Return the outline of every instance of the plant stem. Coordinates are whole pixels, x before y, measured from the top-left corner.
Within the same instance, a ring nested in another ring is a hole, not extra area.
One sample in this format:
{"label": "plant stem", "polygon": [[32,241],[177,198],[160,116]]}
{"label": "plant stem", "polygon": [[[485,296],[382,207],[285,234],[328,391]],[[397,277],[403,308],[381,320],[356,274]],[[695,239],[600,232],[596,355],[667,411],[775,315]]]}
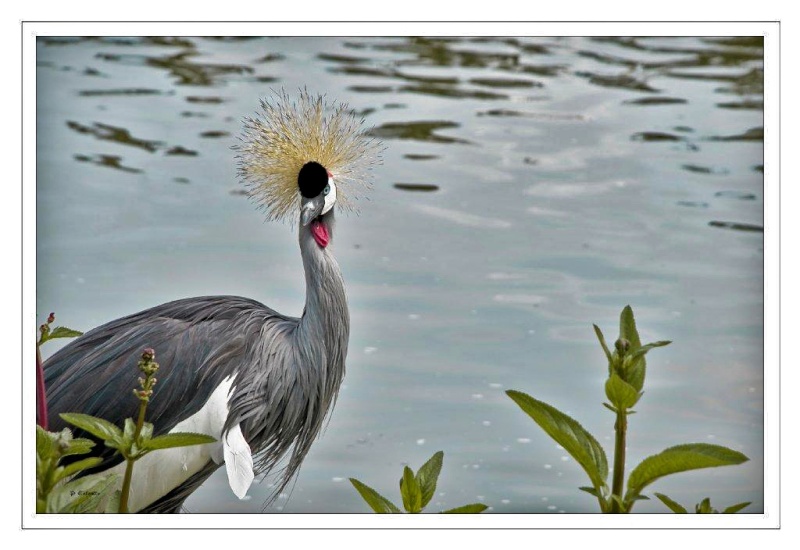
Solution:
{"label": "plant stem", "polygon": [[133,459],[128,458],[127,461],[120,500],[118,513],[128,513],[128,509],[127,504],[129,496],[133,467],[134,463]]}
{"label": "plant stem", "polygon": [[52,488],[51,478],[52,480],[52,462],[50,459],[46,459],[39,462],[37,459],[37,492],[36,513],[46,513],[47,503],[47,496]]}
{"label": "plant stem", "polygon": [[621,506],[624,481],[626,442],[627,420],[627,415],[626,410],[618,410],[615,426],[616,435],[615,440],[614,465],[612,491],[612,495],[616,495],[618,499],[612,499],[610,513],[625,513],[625,511]]}
{"label": "plant stem", "polygon": [[45,430],[48,430],[48,415],[44,380],[43,365],[39,344],[37,342],[36,351],[36,406],[37,424]]}
{"label": "plant stem", "polygon": [[[133,468],[136,458],[130,456],[126,458],[126,467],[119,504],[119,513],[128,513],[128,502],[132,477]],[[138,444],[139,439],[144,421],[147,404],[148,401],[145,398],[140,401],[139,413],[134,436],[134,444]]]}

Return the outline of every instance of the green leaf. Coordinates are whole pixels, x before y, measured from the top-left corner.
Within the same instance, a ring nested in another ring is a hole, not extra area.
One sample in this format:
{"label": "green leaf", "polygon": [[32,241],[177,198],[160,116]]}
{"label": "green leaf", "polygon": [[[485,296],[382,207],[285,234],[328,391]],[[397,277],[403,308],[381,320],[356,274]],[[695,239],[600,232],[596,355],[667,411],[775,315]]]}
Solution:
{"label": "green leaf", "polygon": [[393,503],[368,486],[353,478],[349,478],[350,482],[359,493],[366,503],[371,507],[374,512],[383,514],[390,513],[402,513]]}
{"label": "green leaf", "polygon": [[213,443],[216,439],[205,434],[176,432],[177,433],[170,433],[155,437],[147,441],[142,441],[142,449],[148,451],[202,444]]}
{"label": "green leaf", "polygon": [[626,382],[615,373],[612,373],[610,377],[606,380],[605,389],[606,395],[616,409],[621,410],[629,409],[635,405],[639,398],[639,394],[635,388]]}
{"label": "green leaf", "polygon": [[87,438],[75,438],[70,441],[69,446],[66,450],[62,452],[62,456],[67,456],[85,454],[91,451],[91,449],[95,446],[95,442]]}
{"label": "green leaf", "polygon": [[661,493],[654,493],[657,498],[669,508],[673,512],[679,514],[685,514],[689,512],[681,505],[670,498],[666,495]]}
{"label": "green leaf", "polygon": [[600,498],[602,498],[602,496],[600,492],[597,488],[593,487],[583,486],[584,487],[579,487],[579,490],[586,492],[593,496]]}
{"label": "green leaf", "polygon": [[595,487],[600,487],[604,485],[608,476],[608,464],[604,450],[593,436],[576,421],[553,407],[526,394],[515,390],[507,390],[507,395],[519,405],[543,430],[569,453],[584,469]]}
{"label": "green leaf", "polygon": [[743,502],[728,507],[723,510],[722,514],[731,514],[736,513],[751,504],[751,502]]}
{"label": "green leaf", "polygon": [[711,506],[709,497],[707,497],[700,502],[702,503],[696,504],[695,509],[697,514],[712,514],[716,512]]}
{"label": "green leaf", "polygon": [[674,446],[645,459],[631,472],[628,481],[626,500],[630,501],[634,496],[639,494],[645,487],[660,478],[672,474],[697,469],[740,464],[750,459],[741,453],[722,446],[700,443]]}
{"label": "green leaf", "polygon": [[90,457],[75,462],[63,467],[57,475],[59,480],[73,475],[83,470],[92,468],[98,465],[102,462],[102,458],[98,457]]}
{"label": "green leaf", "polygon": [[404,507],[408,513],[419,513],[422,508],[422,495],[420,487],[411,468],[405,465],[403,475],[400,481],[400,489]]}
{"label": "green leaf", "polygon": [[480,513],[487,509],[489,506],[479,503],[473,503],[440,512],[442,513],[451,514],[473,514]]}
{"label": "green leaf", "polygon": [[630,306],[628,304],[621,313],[620,318],[620,333],[619,337],[628,340],[631,346],[629,353],[632,353],[641,347],[641,341],[636,326],[633,312]]}
{"label": "green leaf", "polygon": [[626,370],[627,381],[637,392],[641,392],[644,384],[646,373],[646,359],[642,356],[632,361],[630,366]]}
{"label": "green leaf", "polygon": [[119,444],[122,442],[123,432],[115,425],[103,419],[84,414],[76,413],[60,413],[62,419],[86,431],[107,442]]}
{"label": "green leaf", "polygon": [[47,499],[47,513],[78,513],[95,512],[100,500],[107,495],[106,491],[110,489],[120,476],[114,474],[102,476],[89,476],[64,484],[50,493]]}
{"label": "green leaf", "polygon": [[132,419],[133,418],[126,418],[124,423],[123,438],[126,443],[132,442],[135,434],[136,425]]}
{"label": "green leaf", "polygon": [[59,454],[56,450],[55,442],[48,431],[44,430],[41,426],[37,425],[36,428],[36,448],[37,458],[46,459],[57,458]]}
{"label": "green leaf", "polygon": [[416,475],[416,480],[421,492],[421,508],[424,508],[430,501],[435,493],[438,478],[440,474],[443,462],[443,452],[439,451],[434,454],[418,471]]}
{"label": "green leaf", "polygon": [[[77,504],[71,511],[73,513],[98,513],[107,511],[108,507],[107,503],[113,496],[118,480],[120,476],[116,474],[109,474],[102,477],[100,482],[93,487],[87,499]],[[118,507],[112,511],[118,511]]]}
{"label": "green leaf", "polygon": [[84,333],[79,331],[67,328],[68,327],[59,326],[52,330],[49,334],[47,339],[64,338],[72,338],[80,336]]}
{"label": "green leaf", "polygon": [[148,440],[152,438],[154,428],[153,424],[148,422],[144,422],[140,434],[140,438],[143,442]]}
{"label": "green leaf", "polygon": [[605,402],[603,402],[602,405],[616,414],[618,412],[617,409],[610,404]]}
{"label": "green leaf", "polygon": [[654,348],[661,347],[668,345],[672,342],[670,341],[659,341],[642,346],[629,354],[632,359],[635,359],[646,354],[650,350]]}
{"label": "green leaf", "polygon": [[595,324],[593,324],[594,330],[600,343],[603,350],[610,364],[612,360],[612,355],[607,345],[602,332],[600,328]]}
{"label": "green leaf", "polygon": [[659,341],[642,346],[636,325],[633,312],[630,306],[626,306],[621,313],[620,318],[620,338],[625,338],[630,342],[631,346],[626,358],[631,357],[629,366],[626,370],[625,380],[639,392],[643,389],[646,372],[646,361],[644,356],[650,349],[667,345],[671,343],[670,341]]}
{"label": "green leaf", "polygon": [[106,513],[118,513],[121,497],[121,490],[117,489],[110,495],[108,501],[106,505]]}
{"label": "green leaf", "polygon": [[646,363],[645,356],[648,351],[654,348],[668,345],[672,341],[660,341],[648,344],[637,349],[625,357],[625,362],[628,366],[625,369],[625,378],[637,391],[641,391],[643,386],[646,372]]}

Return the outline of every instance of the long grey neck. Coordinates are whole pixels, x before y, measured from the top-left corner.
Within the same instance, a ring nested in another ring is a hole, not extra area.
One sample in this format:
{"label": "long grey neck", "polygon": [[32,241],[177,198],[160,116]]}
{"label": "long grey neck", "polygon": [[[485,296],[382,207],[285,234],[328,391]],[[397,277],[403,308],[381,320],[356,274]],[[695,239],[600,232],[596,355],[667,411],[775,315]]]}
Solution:
{"label": "long grey neck", "polygon": [[[306,281],[306,304],[296,333],[298,347],[307,362],[307,366],[316,369],[321,376],[320,385],[325,397],[323,408],[331,405],[343,377],[349,336],[349,313],[344,285],[340,269],[331,252],[332,241],[326,248],[321,248],[314,239],[308,226],[300,225],[299,240]],[[326,224],[333,241],[333,210],[326,215]]]}

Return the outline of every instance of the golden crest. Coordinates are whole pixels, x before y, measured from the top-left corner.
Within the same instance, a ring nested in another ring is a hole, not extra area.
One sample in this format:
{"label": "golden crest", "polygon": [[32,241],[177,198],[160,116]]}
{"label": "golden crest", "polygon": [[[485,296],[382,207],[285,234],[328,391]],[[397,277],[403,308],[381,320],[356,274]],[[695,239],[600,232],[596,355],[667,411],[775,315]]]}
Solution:
{"label": "golden crest", "polygon": [[337,189],[337,204],[350,212],[356,209],[355,202],[364,197],[372,187],[372,167],[381,163],[382,146],[380,142],[367,136],[363,129],[364,119],[356,116],[346,104],[329,102],[324,95],[313,95],[303,89],[296,100],[292,100],[284,90],[274,91],[272,97],[261,100],[261,111],[254,118],[246,117],[239,145],[233,146],[237,153],[239,175],[247,187],[250,195],[265,211],[269,220],[294,221],[299,210],[300,196],[298,185],[298,174],[304,163],[317,161],[333,174]]}

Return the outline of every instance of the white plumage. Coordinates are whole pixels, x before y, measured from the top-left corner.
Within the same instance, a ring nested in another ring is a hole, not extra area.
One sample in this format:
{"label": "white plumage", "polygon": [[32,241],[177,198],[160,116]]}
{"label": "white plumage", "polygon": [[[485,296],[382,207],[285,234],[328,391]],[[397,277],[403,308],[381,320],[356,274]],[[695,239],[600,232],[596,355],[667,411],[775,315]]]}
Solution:
{"label": "white plumage", "polygon": [[[153,451],[138,460],[134,465],[128,509],[132,512],[138,511],[167,494],[199,471],[211,460],[218,464],[225,462],[230,486],[238,498],[244,498],[254,478],[253,461],[251,451],[238,425],[231,429],[227,437],[223,438],[222,431],[228,415],[228,400],[234,380],[232,376],[225,379],[216,389],[204,405],[197,413],[176,425],[169,433],[188,432],[210,435],[218,440],[214,443]],[[111,472],[119,474],[118,490],[127,464],[123,462],[108,470],[94,475],[101,476]]]}
{"label": "white plumage", "polygon": [[244,498],[254,478],[254,465],[251,450],[242,433],[238,423],[235,427],[231,428],[224,438],[224,458],[230,487],[239,499]]}

